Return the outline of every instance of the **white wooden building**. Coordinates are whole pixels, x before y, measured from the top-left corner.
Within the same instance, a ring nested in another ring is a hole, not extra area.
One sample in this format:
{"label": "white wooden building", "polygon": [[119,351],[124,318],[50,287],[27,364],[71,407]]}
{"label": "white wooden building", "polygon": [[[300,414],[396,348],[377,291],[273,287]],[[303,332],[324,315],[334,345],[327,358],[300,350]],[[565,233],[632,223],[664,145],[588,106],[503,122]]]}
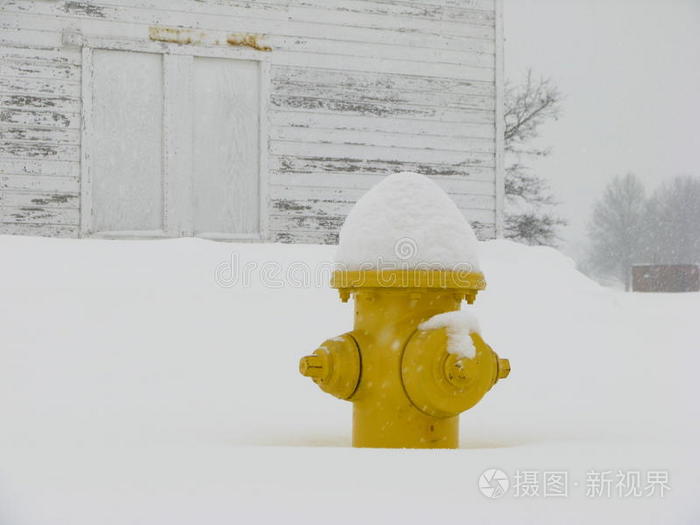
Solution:
{"label": "white wooden building", "polygon": [[351,205],[383,175],[403,170],[428,174],[449,192],[483,239],[500,235],[503,200],[502,135],[502,29],[500,0],[0,0],[0,234],[119,237],[199,236],[297,242],[332,243]]}

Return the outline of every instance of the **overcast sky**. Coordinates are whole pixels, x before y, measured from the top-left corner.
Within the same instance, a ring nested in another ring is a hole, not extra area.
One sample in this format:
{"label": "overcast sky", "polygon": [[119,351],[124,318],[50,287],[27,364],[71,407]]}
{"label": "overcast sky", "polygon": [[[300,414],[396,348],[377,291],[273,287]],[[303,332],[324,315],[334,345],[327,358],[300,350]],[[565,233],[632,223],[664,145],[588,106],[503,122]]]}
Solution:
{"label": "overcast sky", "polygon": [[613,176],[631,171],[640,175],[650,192],[662,181],[679,174],[700,175],[700,0],[504,0],[505,56],[505,77],[514,80],[523,76],[528,67],[554,80],[565,97],[561,119],[544,129],[541,144],[552,146],[551,156],[533,163],[536,170],[550,181],[556,197],[561,201],[560,211],[571,223],[563,232],[565,251],[574,256],[580,253],[592,204]]}

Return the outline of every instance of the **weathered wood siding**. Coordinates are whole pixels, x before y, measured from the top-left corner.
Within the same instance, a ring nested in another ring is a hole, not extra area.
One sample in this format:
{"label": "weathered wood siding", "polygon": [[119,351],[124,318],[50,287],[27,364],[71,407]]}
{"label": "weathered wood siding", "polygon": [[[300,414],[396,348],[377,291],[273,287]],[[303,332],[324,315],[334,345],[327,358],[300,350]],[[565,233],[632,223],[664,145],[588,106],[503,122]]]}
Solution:
{"label": "weathered wood siding", "polygon": [[483,239],[497,235],[502,194],[500,122],[501,56],[500,0],[123,0],[86,1],[6,0],[0,6],[0,233],[70,236],[80,235],[81,111],[81,48],[65,44],[64,32],[117,41],[160,42],[164,53],[175,46],[240,47],[269,55],[269,85],[262,90],[267,99],[267,180],[265,214],[266,238],[286,242],[334,242],[345,215],[356,200],[383,175],[404,169],[432,175],[453,197]]}

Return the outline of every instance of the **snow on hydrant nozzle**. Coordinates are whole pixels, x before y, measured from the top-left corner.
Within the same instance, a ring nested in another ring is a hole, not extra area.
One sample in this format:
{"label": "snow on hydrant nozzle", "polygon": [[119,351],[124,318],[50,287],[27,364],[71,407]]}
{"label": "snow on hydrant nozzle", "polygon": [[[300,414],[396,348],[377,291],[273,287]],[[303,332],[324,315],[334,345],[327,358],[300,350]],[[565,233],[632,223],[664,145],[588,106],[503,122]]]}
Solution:
{"label": "snow on hydrant nozzle", "polygon": [[463,299],[471,304],[486,284],[478,264],[476,235],[455,204],[440,187],[426,176],[404,172],[386,177],[359,200],[348,215],[341,230],[331,286],[338,289],[342,302],[354,299],[354,327],[352,331],[325,341],[313,354],[300,359],[300,373],[312,379],[325,392],[353,403],[352,446],[388,448],[458,448],[459,414],[475,405],[498,380],[509,376],[510,365],[507,359],[501,359],[481,338],[476,317],[470,312],[460,310]]}

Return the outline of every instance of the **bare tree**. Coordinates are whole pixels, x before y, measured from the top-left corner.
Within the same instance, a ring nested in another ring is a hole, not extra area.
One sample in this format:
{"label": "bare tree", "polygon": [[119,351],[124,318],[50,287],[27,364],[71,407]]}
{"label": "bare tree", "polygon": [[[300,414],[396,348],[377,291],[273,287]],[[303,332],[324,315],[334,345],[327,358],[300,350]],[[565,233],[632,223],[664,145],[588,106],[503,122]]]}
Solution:
{"label": "bare tree", "polygon": [[540,135],[540,128],[545,122],[557,119],[560,112],[561,94],[551,80],[543,78],[535,79],[530,69],[523,82],[517,84],[507,83],[505,87],[504,108],[505,127],[504,132],[506,160],[505,177],[506,210],[505,217],[505,237],[531,244],[555,244],[557,227],[567,224],[564,220],[554,214],[555,202],[547,182],[532,172],[526,163],[528,158],[549,155],[549,150],[536,148],[532,143]]}
{"label": "bare tree", "polygon": [[689,176],[678,176],[658,188],[650,199],[647,205],[647,217],[644,234],[646,248],[644,254],[650,262],[668,264],[691,264],[700,263],[700,178]]}
{"label": "bare tree", "polygon": [[646,214],[648,210],[646,202],[644,186],[637,176],[631,173],[621,177],[616,177],[607,186],[601,199],[595,204],[592,218],[589,227],[590,246],[589,267],[600,276],[613,276],[618,278],[628,291],[630,287],[631,266],[643,256],[647,239],[645,235]]}

